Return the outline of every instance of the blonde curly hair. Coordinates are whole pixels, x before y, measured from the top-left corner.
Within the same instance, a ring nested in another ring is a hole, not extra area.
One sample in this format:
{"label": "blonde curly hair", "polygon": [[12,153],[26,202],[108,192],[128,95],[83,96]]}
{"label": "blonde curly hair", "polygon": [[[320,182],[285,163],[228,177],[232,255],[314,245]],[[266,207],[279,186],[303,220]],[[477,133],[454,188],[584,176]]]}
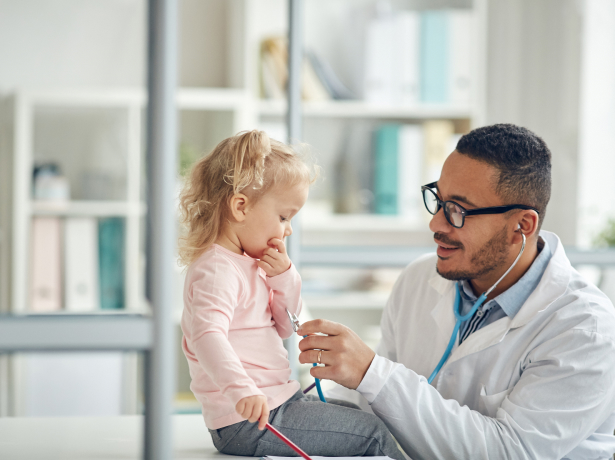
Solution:
{"label": "blonde curly hair", "polygon": [[230,217],[229,200],[234,194],[243,193],[253,200],[257,200],[264,194],[275,186],[291,186],[301,183],[312,184],[318,173],[318,167],[307,163],[306,159],[290,146],[271,138],[263,131],[254,130],[240,133],[222,141],[207,155],[194,164],[180,195],[181,222],[184,226],[183,234],[179,239],[179,261],[182,266],[188,266],[201,255],[216,241],[224,226],[224,222]]}

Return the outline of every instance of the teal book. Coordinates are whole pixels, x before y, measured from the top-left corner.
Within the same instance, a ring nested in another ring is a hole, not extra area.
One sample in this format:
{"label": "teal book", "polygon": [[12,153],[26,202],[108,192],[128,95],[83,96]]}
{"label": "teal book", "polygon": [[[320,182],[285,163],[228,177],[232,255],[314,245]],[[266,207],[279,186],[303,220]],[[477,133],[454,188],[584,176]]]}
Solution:
{"label": "teal book", "polygon": [[421,12],[420,29],[420,85],[421,103],[449,103],[449,13],[444,10],[428,10]]}
{"label": "teal book", "polygon": [[102,309],[123,309],[125,305],[125,228],[124,218],[105,218],[99,220],[99,254],[100,304]]}
{"label": "teal book", "polygon": [[401,126],[397,124],[387,124],[381,126],[376,132],[375,147],[374,182],[375,210],[376,214],[394,215],[398,213],[398,166],[399,134]]}

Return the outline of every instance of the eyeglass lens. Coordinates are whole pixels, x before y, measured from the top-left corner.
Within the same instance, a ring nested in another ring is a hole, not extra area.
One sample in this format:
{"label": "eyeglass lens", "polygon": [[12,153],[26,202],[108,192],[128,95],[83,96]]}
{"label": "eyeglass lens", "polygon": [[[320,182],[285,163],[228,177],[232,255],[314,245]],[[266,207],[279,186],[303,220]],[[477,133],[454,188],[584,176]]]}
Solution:
{"label": "eyeglass lens", "polygon": [[[446,202],[444,210],[445,216],[450,224],[458,228],[462,228],[464,221],[463,213],[459,206],[452,202]],[[426,189],[423,192],[424,203],[427,209],[432,215],[435,215],[439,209],[439,200],[436,194],[432,190]]]}

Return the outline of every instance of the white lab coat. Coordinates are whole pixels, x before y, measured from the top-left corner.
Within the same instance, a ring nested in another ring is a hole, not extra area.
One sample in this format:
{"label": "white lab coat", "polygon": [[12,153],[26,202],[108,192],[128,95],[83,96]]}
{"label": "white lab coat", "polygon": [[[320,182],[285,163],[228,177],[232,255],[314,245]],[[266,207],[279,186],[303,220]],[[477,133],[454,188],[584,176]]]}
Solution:
{"label": "white lab coat", "polygon": [[372,411],[384,421],[405,451],[415,460],[460,458],[475,459],[604,459],[612,456],[615,446],[615,312],[609,299],[572,268],[557,235],[544,231],[540,234],[548,243],[553,255],[539,284],[513,319],[505,317],[478,330],[454,350],[432,386],[426,380],[443,354],[455,324],[453,309],[455,283],[442,278],[435,272],[436,256],[431,254],[416,261],[406,268],[397,281],[384,312],[381,324],[383,337],[375,358],[357,391],[370,403]]}

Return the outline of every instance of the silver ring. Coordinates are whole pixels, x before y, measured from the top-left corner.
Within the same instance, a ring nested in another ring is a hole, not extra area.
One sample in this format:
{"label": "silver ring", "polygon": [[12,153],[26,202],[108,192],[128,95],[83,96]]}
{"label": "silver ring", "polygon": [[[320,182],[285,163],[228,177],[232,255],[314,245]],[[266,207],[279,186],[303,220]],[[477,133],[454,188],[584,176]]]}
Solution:
{"label": "silver ring", "polygon": [[317,362],[318,360],[318,364],[322,364],[321,361],[322,350],[319,350],[318,357]]}

